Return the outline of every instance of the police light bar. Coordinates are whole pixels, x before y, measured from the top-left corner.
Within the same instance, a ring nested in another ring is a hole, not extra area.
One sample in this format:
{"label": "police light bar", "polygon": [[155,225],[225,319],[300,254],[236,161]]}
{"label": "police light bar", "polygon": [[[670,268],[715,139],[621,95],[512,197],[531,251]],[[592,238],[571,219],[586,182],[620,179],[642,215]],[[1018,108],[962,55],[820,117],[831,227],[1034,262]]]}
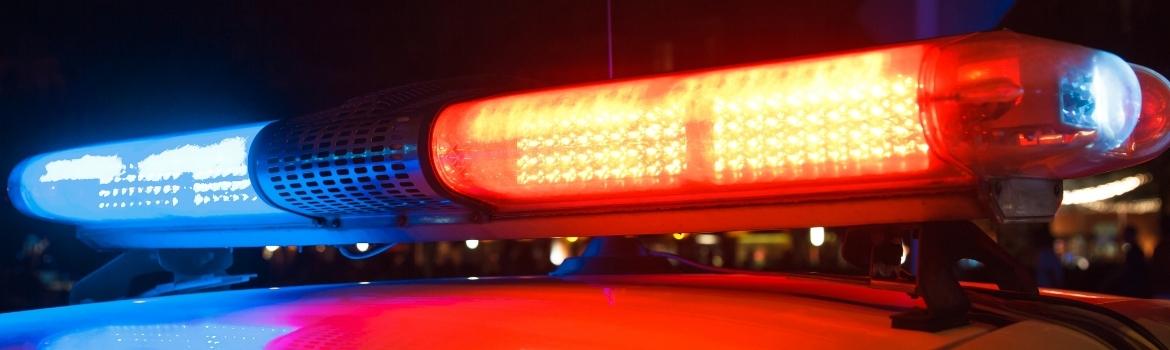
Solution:
{"label": "police light bar", "polygon": [[[349,101],[337,109],[277,121],[242,135],[217,134],[190,141],[174,138],[134,144],[126,154],[98,146],[29,159],[14,175],[10,195],[32,215],[76,223],[84,228],[100,223],[153,220],[164,217],[215,221],[214,217],[284,214],[295,226],[245,222],[226,230],[158,228],[88,236],[91,243],[104,246],[181,247],[488,239],[710,231],[991,218],[1006,220],[1051,218],[1060,202],[1060,179],[1090,175],[1135,165],[1157,156],[1168,147],[1170,85],[1161,75],[1105,52],[1004,31],[966,35],[823,56],[499,95],[502,85],[488,86],[477,80],[416,84]],[[233,136],[252,141],[246,156],[247,189],[236,144],[231,160],[215,161],[218,171],[170,168],[161,172],[141,163],[154,154],[174,154],[183,166],[208,163],[196,153],[164,153],[173,149],[203,150]],[[219,182],[232,192],[199,192]],[[85,162],[85,172],[48,173],[50,169],[75,169]]]}

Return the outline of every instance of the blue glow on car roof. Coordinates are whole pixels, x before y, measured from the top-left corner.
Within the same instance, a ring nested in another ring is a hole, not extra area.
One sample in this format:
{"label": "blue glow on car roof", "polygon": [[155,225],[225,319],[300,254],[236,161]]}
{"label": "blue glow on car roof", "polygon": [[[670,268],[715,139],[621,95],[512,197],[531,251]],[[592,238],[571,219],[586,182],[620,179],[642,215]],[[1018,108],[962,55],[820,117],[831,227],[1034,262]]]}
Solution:
{"label": "blue glow on car roof", "polygon": [[[148,339],[134,346],[123,344],[104,343],[97,340],[91,343],[77,343],[81,339],[70,335],[85,335],[81,338],[101,338],[118,333],[134,332],[154,328],[172,335],[194,339],[201,336],[241,336],[258,337],[257,342],[230,346],[226,342],[214,348],[263,348],[264,343],[297,329],[286,318],[255,310],[287,304],[311,294],[339,287],[326,285],[283,288],[279,290],[255,289],[193,294],[92,303],[0,314],[0,350],[19,344],[35,344],[41,348],[48,347],[85,349],[206,348],[198,346],[180,346],[152,345]],[[181,329],[205,326],[215,329]]]}
{"label": "blue glow on car roof", "polygon": [[[771,332],[768,339],[783,339],[832,329],[861,335],[889,329],[885,316],[892,310],[909,310],[917,304],[907,294],[834,281],[798,278],[788,276],[679,274],[675,275],[605,275],[558,278],[546,276],[465,278],[379,281],[368,284],[350,283],[210,292],[85,304],[0,314],[0,349],[42,347],[70,335],[112,331],[112,327],[133,326],[119,331],[208,325],[251,328],[257,338],[271,336],[270,329],[292,329],[285,334],[273,337],[263,348],[383,348],[411,347],[476,348],[509,348],[534,347],[526,339],[559,339],[566,334],[578,334],[575,339],[595,341],[594,332],[560,332],[566,329],[611,329],[616,319],[633,326],[644,324],[660,326],[659,322],[645,323],[639,315],[659,315],[672,307],[693,305],[698,310],[727,310],[740,316],[712,319],[710,313],[682,312],[671,318],[689,324],[709,323],[731,332],[752,324],[751,332]],[[845,326],[830,322],[808,322],[808,315],[842,316],[841,312],[860,313]],[[637,336],[635,342],[615,341],[604,344],[615,346],[653,347],[661,338]],[[691,328],[662,327],[674,337],[695,336],[687,341],[703,341]],[[485,327],[483,321],[498,319],[502,314],[511,317],[508,327]],[[777,327],[777,312],[795,327]],[[435,337],[436,332],[443,334],[459,333],[460,337]],[[936,334],[909,332],[935,338]],[[966,339],[963,334],[951,334],[956,339]],[[597,309],[611,310],[599,315]],[[794,306],[804,311],[790,312]],[[720,348],[713,343],[703,347]],[[810,333],[805,326],[817,328]]]}
{"label": "blue glow on car roof", "polygon": [[173,323],[171,324],[125,325],[107,326],[64,334],[43,343],[41,348],[50,350],[61,349],[147,349],[170,348],[195,349],[261,349],[272,340],[293,330],[291,327],[272,327],[206,323]]}
{"label": "blue glow on car roof", "polygon": [[268,205],[257,194],[248,175],[247,156],[253,138],[268,122],[205,131],[147,138],[72,149],[44,154],[28,159],[15,169],[9,181],[9,194],[16,206],[28,214],[48,219],[84,225],[121,222],[183,219],[266,214],[281,216],[294,216]]}

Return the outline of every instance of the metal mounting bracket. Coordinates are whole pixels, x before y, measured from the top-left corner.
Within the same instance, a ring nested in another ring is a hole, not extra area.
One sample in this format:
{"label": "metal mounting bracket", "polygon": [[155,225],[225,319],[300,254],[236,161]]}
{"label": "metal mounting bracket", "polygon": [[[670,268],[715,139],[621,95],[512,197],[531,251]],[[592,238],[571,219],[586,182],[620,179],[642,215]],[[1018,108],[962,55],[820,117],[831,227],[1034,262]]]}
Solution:
{"label": "metal mounting bracket", "polygon": [[[122,299],[134,296],[148,297],[197,291],[211,290],[249,281],[257,275],[252,274],[242,275],[228,275],[225,270],[233,264],[232,250],[227,248],[217,249],[128,250],[124,252],[80,280],[71,291],[69,298],[71,304]],[[149,274],[161,272],[170,273],[173,277],[173,282],[160,284],[143,292],[136,292],[134,283],[136,278]]]}
{"label": "metal mounting bracket", "polygon": [[984,192],[997,221],[1003,223],[1049,222],[1060,206],[1063,194],[1063,184],[1062,180],[1023,178],[991,178],[984,182],[986,190]]}
{"label": "metal mounting bracket", "polygon": [[[960,282],[956,268],[961,259],[979,260],[995,279],[1001,291],[1017,293],[1027,296],[1037,296],[1038,290],[1032,274],[1005,251],[976,225],[968,221],[945,221],[908,225],[888,225],[859,227],[848,232],[842,253],[846,260],[857,265],[869,264],[871,285],[878,288],[901,290],[922,298],[926,307],[892,315],[892,328],[935,332],[969,324],[968,315],[970,302]],[[918,253],[902,263],[904,246],[913,246]]]}
{"label": "metal mounting bracket", "polygon": [[913,310],[891,316],[893,328],[935,332],[968,324],[967,314],[970,309],[970,302],[959,282],[956,267],[960,259],[972,259],[983,263],[992,276],[996,276],[996,283],[1000,290],[1035,296],[1039,293],[1032,274],[974,224],[967,221],[952,221],[948,222],[932,222],[923,224],[918,238],[917,282],[914,294],[923,298],[927,308]]}

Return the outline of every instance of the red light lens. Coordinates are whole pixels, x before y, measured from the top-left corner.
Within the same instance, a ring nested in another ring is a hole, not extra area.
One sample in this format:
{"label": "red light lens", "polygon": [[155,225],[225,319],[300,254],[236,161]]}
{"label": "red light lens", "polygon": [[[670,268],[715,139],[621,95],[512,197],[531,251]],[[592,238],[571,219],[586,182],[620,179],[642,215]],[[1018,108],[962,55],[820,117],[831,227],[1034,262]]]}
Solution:
{"label": "red light lens", "polygon": [[850,190],[849,185],[865,182],[870,189],[886,183],[929,179],[935,183],[946,182],[927,173],[942,171],[957,176],[933,157],[919,121],[918,70],[926,45],[909,46],[795,61],[748,66],[506,96],[453,105],[440,113],[433,130],[433,159],[441,180],[455,191],[503,207],[521,209],[530,204],[560,202],[558,207],[704,199],[726,199],[777,195]]}
{"label": "red light lens", "polygon": [[990,32],[838,55],[549,90],[472,101],[447,107],[436,119],[431,137],[432,162],[441,182],[451,190],[507,211],[635,205],[697,205],[746,200],[803,200],[963,188],[970,190],[979,177],[1067,178],[1094,174],[1140,163],[1165,150],[1170,140],[1170,123],[1165,122],[1166,82],[1152,72],[1136,74],[1122,59],[1103,51],[1007,32]]}
{"label": "red light lens", "polygon": [[1138,123],[1130,140],[1119,152],[1121,157],[1127,158],[1135,164],[1157,157],[1170,143],[1170,119],[1170,84],[1165,77],[1148,68],[1136,65],[1131,65],[1137,75],[1142,91],[1141,99],[1142,103],[1141,112]]}

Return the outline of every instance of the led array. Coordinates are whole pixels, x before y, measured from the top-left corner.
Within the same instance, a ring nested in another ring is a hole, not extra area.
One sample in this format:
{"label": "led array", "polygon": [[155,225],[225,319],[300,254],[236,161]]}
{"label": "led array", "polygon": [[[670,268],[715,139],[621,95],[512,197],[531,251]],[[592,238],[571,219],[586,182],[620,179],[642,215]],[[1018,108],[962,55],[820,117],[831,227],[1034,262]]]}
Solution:
{"label": "led array", "polygon": [[[250,192],[251,182],[247,177],[246,158],[247,140],[243,137],[230,137],[208,145],[198,145],[188,144],[151,154],[136,163],[125,164],[122,157],[117,155],[103,156],[85,155],[79,158],[55,160],[46,164],[44,174],[39,177],[39,181],[47,183],[66,181],[99,180],[98,197],[103,198],[95,205],[100,209],[115,209],[154,206],[179,206],[179,195],[190,196],[184,192],[193,192],[190,201],[195,206],[224,202],[255,201],[259,198]],[[189,177],[196,181],[187,186],[184,177]]]}
{"label": "led array", "polygon": [[683,83],[688,89],[674,98],[695,103],[696,120],[709,121],[711,128],[705,149],[714,183],[728,183],[849,177],[863,175],[924,170],[929,166],[928,149],[918,117],[916,78],[902,74],[889,75],[887,70],[889,55],[876,53],[803,63],[771,65],[733,72],[708,74],[690,79]]}
{"label": "led array", "polygon": [[682,138],[683,126],[674,116],[659,115],[651,112],[622,116],[628,119],[617,123],[602,122],[597,125],[574,126],[572,132],[518,139],[515,146],[522,154],[517,161],[517,183],[521,185],[566,183],[631,179],[650,182],[660,180],[668,180],[681,173],[684,163],[686,140]]}
{"label": "led array", "polygon": [[648,84],[579,93],[572,96],[553,95],[496,103],[481,109],[479,123],[473,125],[471,130],[480,140],[501,142],[504,149],[514,150],[514,166],[509,169],[477,169],[512,173],[517,185],[509,190],[522,193],[539,193],[545,191],[570,191],[593,192],[628,183],[650,188],[673,185],[686,166],[685,116],[677,108],[663,107],[647,108],[641,103],[646,97]]}
{"label": "led array", "polygon": [[176,197],[172,197],[168,199],[142,200],[130,200],[124,201],[102,202],[98,202],[98,208],[102,209],[109,208],[129,208],[147,206],[177,206],[180,200]]}
{"label": "led array", "polygon": [[923,47],[911,46],[858,54],[753,66],[515,95],[470,102],[448,108],[437,119],[433,143],[441,178],[456,189],[480,198],[536,199],[563,196],[617,194],[664,190],[705,192],[710,186],[768,184],[807,180],[859,178],[863,176],[913,173],[930,169],[930,153],[919,116],[917,75]]}

